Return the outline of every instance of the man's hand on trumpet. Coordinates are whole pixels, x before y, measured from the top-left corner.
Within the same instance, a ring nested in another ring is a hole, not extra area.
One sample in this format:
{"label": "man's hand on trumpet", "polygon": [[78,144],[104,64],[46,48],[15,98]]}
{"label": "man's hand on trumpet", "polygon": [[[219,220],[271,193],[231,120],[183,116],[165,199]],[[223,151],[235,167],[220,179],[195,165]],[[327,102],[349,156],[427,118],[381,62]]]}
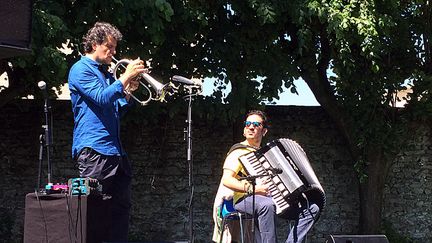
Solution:
{"label": "man's hand on trumpet", "polygon": [[139,80],[140,78],[138,77],[136,77],[132,79],[131,80],[127,86],[126,85],[125,92],[126,96],[125,97],[128,102],[131,96],[131,93],[138,89],[140,84]]}
{"label": "man's hand on trumpet", "polygon": [[144,67],[144,61],[139,59],[135,59],[128,64],[124,73],[120,76],[119,80],[122,82],[124,90],[131,92],[137,89],[139,83],[137,79],[142,74],[149,71]]}
{"label": "man's hand on trumpet", "polygon": [[139,81],[140,77],[136,77],[132,79],[126,88],[126,91],[130,93],[133,92],[138,89],[140,84]]}

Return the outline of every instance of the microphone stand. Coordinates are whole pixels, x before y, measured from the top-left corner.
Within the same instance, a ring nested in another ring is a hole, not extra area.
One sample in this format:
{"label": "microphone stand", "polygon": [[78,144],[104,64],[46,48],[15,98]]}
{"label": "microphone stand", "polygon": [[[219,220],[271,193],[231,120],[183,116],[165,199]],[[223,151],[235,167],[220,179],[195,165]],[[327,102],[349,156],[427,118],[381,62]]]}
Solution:
{"label": "microphone stand", "polygon": [[42,133],[39,137],[39,142],[40,146],[39,151],[39,161],[38,176],[37,185],[36,189],[39,190],[41,185],[41,176],[43,160],[43,152],[45,140],[45,135],[43,134]]}
{"label": "microphone stand", "polygon": [[51,175],[52,173],[50,155],[52,143],[52,134],[49,117],[51,108],[49,104],[49,100],[48,97],[45,97],[44,109],[45,119],[45,126],[43,126],[45,129],[45,139],[46,143],[47,159],[47,167],[48,165],[47,172],[47,184],[51,183]]}
{"label": "microphone stand", "polygon": [[268,176],[270,175],[260,174],[262,175],[251,175],[239,178],[239,181],[243,180],[247,180],[252,186],[252,230],[253,242],[255,242],[255,197],[256,179]]}
{"label": "microphone stand", "polygon": [[187,127],[184,131],[186,137],[185,138],[187,141],[187,158],[188,166],[189,186],[190,190],[189,207],[189,243],[194,243],[193,216],[193,202],[194,192],[193,175],[193,171],[192,148],[192,104],[193,96],[198,95],[191,92],[194,86],[190,86],[186,85],[185,88],[187,88],[190,94],[184,97],[184,98],[188,100],[188,110],[186,124],[187,122]]}
{"label": "microphone stand", "polygon": [[44,131],[40,136],[39,139],[40,144],[39,157],[39,165],[38,180],[37,189],[41,189],[41,175],[42,171],[43,155],[43,147],[47,148],[46,149],[47,165],[47,183],[50,184],[51,182],[51,176],[52,172],[51,165],[51,158],[50,158],[52,142],[52,132],[50,124],[50,109],[51,109],[48,98],[49,97],[45,96],[44,109],[45,124],[42,127]]}

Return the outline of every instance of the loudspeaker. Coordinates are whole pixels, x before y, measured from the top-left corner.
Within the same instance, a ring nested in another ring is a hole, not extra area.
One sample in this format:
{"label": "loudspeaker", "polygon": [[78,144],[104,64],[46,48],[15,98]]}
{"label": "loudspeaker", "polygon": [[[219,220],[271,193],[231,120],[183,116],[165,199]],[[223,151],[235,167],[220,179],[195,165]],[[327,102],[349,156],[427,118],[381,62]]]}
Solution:
{"label": "loudspeaker", "polygon": [[389,243],[385,235],[329,235],[327,238],[326,243]]}
{"label": "loudspeaker", "polygon": [[153,241],[137,242],[102,242],[105,243],[188,243],[188,240],[184,240],[182,241]]}
{"label": "loudspeaker", "polygon": [[0,3],[0,59],[10,57],[22,55],[30,53],[31,32],[32,26],[32,0],[1,0]]}
{"label": "loudspeaker", "polygon": [[25,206],[24,239],[24,243],[43,242],[70,243],[74,242],[87,243],[102,243],[109,230],[110,220],[108,216],[109,212],[108,202],[100,197],[83,195],[81,196],[70,196],[66,194],[50,194],[30,193],[26,195]]}

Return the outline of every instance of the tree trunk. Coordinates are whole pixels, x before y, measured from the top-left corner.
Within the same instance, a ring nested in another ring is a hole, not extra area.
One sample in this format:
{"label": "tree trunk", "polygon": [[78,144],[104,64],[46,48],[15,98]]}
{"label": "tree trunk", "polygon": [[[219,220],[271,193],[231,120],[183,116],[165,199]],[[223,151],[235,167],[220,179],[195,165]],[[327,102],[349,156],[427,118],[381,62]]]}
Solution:
{"label": "tree trunk", "polygon": [[360,233],[365,234],[376,234],[381,233],[382,210],[383,198],[383,193],[386,180],[388,174],[389,166],[394,156],[391,158],[385,157],[381,147],[378,145],[367,151],[366,159],[367,163],[366,171],[368,176],[366,181],[360,184]]}
{"label": "tree trunk", "polygon": [[[363,150],[359,151],[357,139],[355,135],[355,125],[348,114],[344,107],[340,106],[335,98],[334,94],[327,76],[327,70],[329,66],[330,56],[330,48],[327,42],[326,35],[322,33],[321,40],[321,55],[319,59],[315,59],[316,57],[315,52],[303,53],[302,57],[304,65],[300,68],[301,75],[312,91],[315,97],[337,127],[342,136],[344,137],[348,148],[352,157],[353,167],[363,153]],[[368,176],[366,181],[360,184],[359,192],[360,202],[359,233],[370,234],[376,234],[380,232],[382,215],[383,193],[388,170],[392,160],[396,156],[385,156],[383,148],[380,144],[372,144],[367,150],[364,158],[367,164],[364,172]],[[310,65],[310,63],[316,63],[316,65]]]}
{"label": "tree trunk", "polygon": [[[387,157],[385,157],[382,149],[378,144],[369,149],[366,158],[367,164],[365,173],[368,175],[366,182],[360,183],[360,208],[359,233],[368,234],[376,234],[380,232],[383,192],[386,178],[388,173],[388,169],[391,159]],[[355,139],[351,134],[350,126],[349,122],[346,118],[345,112],[341,108],[337,106],[333,96],[321,85],[327,80],[321,80],[326,77],[321,76],[321,79],[311,77],[308,75],[303,75],[304,80],[306,81],[323,108],[338,128],[342,135],[344,136],[351,153],[353,162],[353,168],[359,154]]]}

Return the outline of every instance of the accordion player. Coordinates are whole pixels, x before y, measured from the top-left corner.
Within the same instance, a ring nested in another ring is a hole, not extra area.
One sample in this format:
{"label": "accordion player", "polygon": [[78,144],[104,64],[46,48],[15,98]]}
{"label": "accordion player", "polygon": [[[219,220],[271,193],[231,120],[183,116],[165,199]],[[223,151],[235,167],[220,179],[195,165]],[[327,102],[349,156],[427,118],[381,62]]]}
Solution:
{"label": "accordion player", "polygon": [[281,217],[287,217],[286,212],[290,207],[294,207],[301,202],[315,202],[321,211],[325,205],[325,194],[323,189],[309,162],[305,152],[297,142],[286,138],[281,138],[270,142],[256,151],[245,154],[239,158],[248,174],[252,176],[261,176],[268,179],[269,191],[276,206],[276,214]]}

